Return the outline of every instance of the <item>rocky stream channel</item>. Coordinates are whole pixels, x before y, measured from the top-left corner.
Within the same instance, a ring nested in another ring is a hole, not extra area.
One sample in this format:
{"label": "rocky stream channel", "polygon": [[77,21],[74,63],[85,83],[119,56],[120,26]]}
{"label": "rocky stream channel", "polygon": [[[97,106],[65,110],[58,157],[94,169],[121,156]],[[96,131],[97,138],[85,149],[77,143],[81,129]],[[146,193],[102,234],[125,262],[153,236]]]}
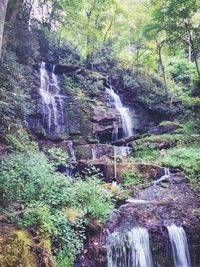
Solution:
{"label": "rocky stream channel", "polygon": [[36,136],[41,150],[54,144],[68,152],[71,160],[70,166],[60,166],[59,170],[69,176],[81,171],[88,166],[93,165],[101,170],[104,180],[118,187],[122,173],[126,171],[134,172],[139,169],[146,181],[143,185],[132,187],[132,197],[117,206],[103,228],[96,222],[89,224],[87,238],[85,242],[83,253],[77,257],[76,267],[161,267],[200,267],[200,224],[196,212],[200,204],[196,196],[187,185],[187,177],[179,171],[172,170],[152,164],[136,163],[130,163],[128,158],[132,151],[128,141],[118,142],[120,140],[130,140],[134,136],[152,131],[161,120],[158,116],[149,112],[132,98],[127,95],[118,94],[115,88],[111,87],[107,80],[99,96],[88,96],[85,104],[80,97],[67,94],[63,88],[64,79],[63,74],[67,74],[71,71],[61,66],[54,66],[43,62],[36,67],[38,76],[36,80],[38,90],[31,93],[37,104],[37,110],[27,120],[28,129]]}

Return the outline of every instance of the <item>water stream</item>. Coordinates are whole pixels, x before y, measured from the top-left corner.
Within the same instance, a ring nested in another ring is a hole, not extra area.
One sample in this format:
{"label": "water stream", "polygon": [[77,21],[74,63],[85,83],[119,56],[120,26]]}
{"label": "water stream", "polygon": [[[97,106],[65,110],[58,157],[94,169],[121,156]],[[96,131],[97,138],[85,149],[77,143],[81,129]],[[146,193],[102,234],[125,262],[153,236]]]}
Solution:
{"label": "water stream", "polygon": [[40,84],[39,91],[41,98],[42,102],[43,118],[43,124],[48,133],[59,133],[63,131],[63,127],[65,123],[64,114],[64,108],[63,99],[66,97],[61,94],[61,90],[59,84],[58,78],[54,71],[55,70],[55,66],[53,64],[52,68],[52,72],[47,71],[45,62],[42,62],[40,66]]}
{"label": "water stream", "polygon": [[121,234],[117,232],[112,233],[108,238],[107,247],[107,253],[108,267],[153,267],[152,258],[149,242],[149,234],[147,229],[138,227],[135,227],[130,231],[125,234]]}
{"label": "water stream", "polygon": [[183,227],[178,227],[174,224],[167,226],[167,227],[169,235],[172,248],[173,258],[174,263],[174,267],[191,267],[189,251],[187,240],[187,238],[184,230]]}
{"label": "water stream", "polygon": [[164,168],[164,175],[158,179],[153,182],[154,185],[156,185],[164,181],[169,181],[170,179],[171,174],[169,168]]}
{"label": "water stream", "polygon": [[[114,104],[114,106],[118,111],[120,115],[122,122],[123,137],[128,137],[133,135],[133,131],[132,118],[131,118],[129,109],[123,106],[122,102],[120,98],[114,91],[111,86],[110,88],[106,88],[106,95],[107,95],[110,102]],[[118,129],[115,127],[112,138],[118,139],[119,138],[118,133]],[[113,141],[115,141],[114,139]]]}
{"label": "water stream", "polygon": [[73,147],[73,143],[74,142],[70,141],[68,142],[68,146],[70,154],[70,160],[73,162],[77,161],[76,160],[75,152]]}
{"label": "water stream", "polygon": [[91,150],[92,156],[92,160],[96,160],[97,159],[97,155],[96,146],[94,145],[93,144]]}

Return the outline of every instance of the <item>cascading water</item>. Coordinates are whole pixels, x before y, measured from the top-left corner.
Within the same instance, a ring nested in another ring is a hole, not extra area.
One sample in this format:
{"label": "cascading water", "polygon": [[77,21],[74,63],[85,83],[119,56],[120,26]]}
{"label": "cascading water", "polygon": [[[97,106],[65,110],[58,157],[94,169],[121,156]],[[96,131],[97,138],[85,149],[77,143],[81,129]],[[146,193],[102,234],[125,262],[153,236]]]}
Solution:
{"label": "cascading water", "polygon": [[189,251],[187,240],[187,238],[184,230],[182,227],[178,227],[174,224],[167,226],[167,227],[169,235],[172,248],[173,258],[174,263],[174,267],[191,267]]}
{"label": "cascading water", "polygon": [[53,66],[53,68],[52,72],[47,71],[45,62],[42,62],[40,66],[40,83],[39,92],[41,96],[42,101],[43,115],[43,123],[49,134],[50,133],[58,133],[62,132],[63,125],[65,124],[64,113],[63,102],[64,96],[60,94],[60,89],[59,85],[58,78],[54,71],[55,70],[55,66]]}
{"label": "cascading water", "polygon": [[[110,88],[106,88],[106,95],[107,95],[109,100],[113,103],[115,107],[118,111],[120,114],[122,122],[123,133],[123,137],[128,137],[133,135],[133,128],[132,121],[129,110],[128,108],[124,107],[120,98],[114,91],[111,86]],[[115,127],[113,135],[113,139],[116,138],[116,135],[118,135],[118,132],[118,131]],[[118,138],[118,136],[117,136],[117,140]],[[113,141],[115,141],[114,139]]]}
{"label": "cascading water", "polygon": [[107,247],[107,253],[108,267],[153,267],[151,251],[150,252],[149,237],[148,230],[143,228],[135,227],[130,231],[125,234],[121,234],[117,232],[112,233],[108,238]]}
{"label": "cascading water", "polygon": [[69,141],[68,144],[70,155],[71,162],[72,161],[76,161],[75,150],[74,152],[73,143],[72,141]]}
{"label": "cascading water", "polygon": [[169,168],[164,168],[164,175],[160,178],[153,182],[154,185],[156,185],[162,182],[163,181],[168,180],[169,181],[171,173],[170,172]]}
{"label": "cascading water", "polygon": [[92,155],[92,160],[96,160],[97,158],[96,148],[94,144],[91,149]]}
{"label": "cascading water", "polygon": [[132,153],[133,149],[131,147],[125,146],[113,146],[113,148],[114,148],[116,152],[116,156],[120,157],[123,156],[128,156]]}

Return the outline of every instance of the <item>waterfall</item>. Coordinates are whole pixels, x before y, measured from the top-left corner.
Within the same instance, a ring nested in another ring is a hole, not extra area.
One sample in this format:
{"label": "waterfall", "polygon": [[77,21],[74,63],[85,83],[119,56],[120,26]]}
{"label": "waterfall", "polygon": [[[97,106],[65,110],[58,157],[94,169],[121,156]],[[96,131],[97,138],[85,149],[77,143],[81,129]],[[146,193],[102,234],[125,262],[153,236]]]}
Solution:
{"label": "waterfall", "polygon": [[128,156],[132,153],[133,149],[131,147],[125,146],[113,146],[116,151],[116,156],[120,157],[123,156]]}
{"label": "waterfall", "polygon": [[191,267],[189,251],[187,240],[187,238],[184,230],[182,227],[178,227],[174,224],[167,226],[167,227],[169,235],[172,248],[173,257],[174,263],[174,267]]}
{"label": "waterfall", "polygon": [[117,232],[112,233],[108,238],[107,247],[107,253],[108,267],[153,267],[152,258],[149,242],[149,235],[148,230],[143,228],[135,227],[130,231],[125,234],[121,234]]}
{"label": "waterfall", "polygon": [[165,166],[164,171],[164,175],[166,176],[170,176],[170,172],[169,168],[166,168]]}
{"label": "waterfall", "polygon": [[70,166],[66,165],[65,174],[65,176],[70,177],[74,176],[73,175],[73,168]]}
{"label": "waterfall", "polygon": [[63,102],[64,96],[60,94],[60,89],[57,75],[54,73],[55,67],[54,65],[53,68],[52,72],[48,72],[46,69],[46,65],[43,61],[40,66],[40,83],[39,92],[42,100],[43,118],[43,123],[49,134],[50,133],[58,133],[62,132],[63,125],[65,124],[64,113]]}
{"label": "waterfall", "polygon": [[97,158],[96,148],[95,145],[93,145],[91,150],[92,154],[92,160],[96,160]]}
{"label": "waterfall", "polygon": [[160,178],[153,182],[154,185],[156,185],[163,181],[169,180],[167,181],[169,181],[171,173],[170,172],[169,168],[164,168],[164,175]]}
{"label": "waterfall", "polygon": [[70,155],[71,162],[72,161],[76,161],[75,150],[74,152],[73,143],[72,141],[69,141],[68,144]]}
{"label": "waterfall", "polygon": [[[133,135],[133,129],[132,120],[131,118],[129,109],[123,106],[122,102],[120,98],[114,91],[111,87],[110,88],[106,88],[106,94],[111,102],[113,102],[115,107],[118,111],[120,114],[122,122],[123,133],[123,137],[128,137]],[[113,139],[116,135],[117,130],[115,129],[114,128]]]}

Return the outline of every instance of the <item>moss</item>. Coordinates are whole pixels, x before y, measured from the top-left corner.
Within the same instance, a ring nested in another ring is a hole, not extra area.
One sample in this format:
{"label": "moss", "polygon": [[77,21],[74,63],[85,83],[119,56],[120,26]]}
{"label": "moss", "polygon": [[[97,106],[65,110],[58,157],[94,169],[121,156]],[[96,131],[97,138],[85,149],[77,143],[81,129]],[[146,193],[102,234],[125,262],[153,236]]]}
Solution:
{"label": "moss", "polygon": [[178,123],[174,121],[163,121],[158,125],[161,126],[176,126],[180,127],[182,126]]}
{"label": "moss", "polygon": [[200,136],[198,135],[190,135],[190,136],[183,134],[165,134],[161,135],[156,135],[143,138],[134,142],[133,141],[133,146],[135,149],[136,150],[142,150],[144,149],[144,145],[152,149],[167,148],[172,147],[177,145],[180,146],[188,144],[192,144],[200,142]]}
{"label": "moss", "polygon": [[7,267],[36,267],[38,266],[38,262],[37,257],[34,253],[30,251],[30,247],[32,240],[31,234],[30,236],[27,231],[23,230],[15,229],[14,227],[4,226],[0,228],[0,232],[1,236],[0,243],[0,266]]}

